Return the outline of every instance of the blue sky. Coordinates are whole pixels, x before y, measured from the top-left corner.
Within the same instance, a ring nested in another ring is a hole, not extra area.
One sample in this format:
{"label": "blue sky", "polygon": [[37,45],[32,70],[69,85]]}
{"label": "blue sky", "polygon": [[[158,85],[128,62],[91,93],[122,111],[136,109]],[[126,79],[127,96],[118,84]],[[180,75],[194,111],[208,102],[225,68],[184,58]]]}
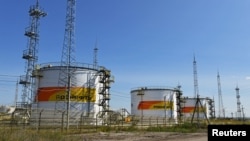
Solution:
{"label": "blue sky", "polygon": [[[143,0],[77,0],[76,11],[76,49],[75,57],[78,62],[93,63],[93,50],[97,41],[98,53],[98,64],[110,69],[115,78],[115,82],[112,86],[111,91],[111,108],[116,109],[125,107],[130,110],[130,89],[143,86],[163,86],[176,87],[179,83],[185,96],[193,97],[194,93],[193,70],[193,58],[195,54],[197,66],[199,94],[203,97],[207,97],[214,98],[216,109],[218,108],[218,97],[217,74],[218,70],[220,75],[223,104],[226,112],[226,116],[231,116],[231,113],[235,113],[237,109],[235,87],[239,86],[240,100],[245,112],[246,116],[250,117],[250,103],[248,102],[250,91],[250,68],[249,64],[250,56],[250,1],[246,0]],[[35,4],[35,0],[0,0],[0,13],[1,21],[0,23],[1,41],[0,63],[1,67],[0,72],[0,104],[10,104],[13,102],[16,90],[16,83],[19,76],[24,74],[25,70],[25,60],[21,58],[23,50],[27,49],[27,39],[24,35],[25,28],[29,26],[29,20],[28,11],[30,6]],[[40,37],[38,57],[38,63],[59,62],[61,58],[65,21],[66,0],[54,0],[52,1],[40,0],[40,5],[48,15],[40,20]],[[18,89],[20,98],[22,88],[20,85]]]}

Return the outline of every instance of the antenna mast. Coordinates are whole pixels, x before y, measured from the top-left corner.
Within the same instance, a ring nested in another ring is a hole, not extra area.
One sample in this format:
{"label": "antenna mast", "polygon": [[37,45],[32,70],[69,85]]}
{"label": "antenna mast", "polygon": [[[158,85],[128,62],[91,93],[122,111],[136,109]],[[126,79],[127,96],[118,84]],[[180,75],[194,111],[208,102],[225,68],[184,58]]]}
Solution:
{"label": "antenna mast", "polygon": [[23,86],[22,95],[21,94],[22,101],[19,106],[22,108],[27,108],[28,104],[32,101],[34,96],[33,95],[34,81],[32,73],[38,60],[37,54],[38,52],[39,33],[38,29],[39,25],[39,21],[40,17],[45,17],[47,14],[41,10],[38,0],[36,1],[36,5],[31,6],[29,11],[30,21],[30,25],[25,30],[25,34],[23,35],[27,36],[28,40],[28,44],[27,49],[23,51],[23,55],[22,58],[26,60],[26,67],[25,65],[26,74],[20,77],[19,85],[20,84],[24,85]]}

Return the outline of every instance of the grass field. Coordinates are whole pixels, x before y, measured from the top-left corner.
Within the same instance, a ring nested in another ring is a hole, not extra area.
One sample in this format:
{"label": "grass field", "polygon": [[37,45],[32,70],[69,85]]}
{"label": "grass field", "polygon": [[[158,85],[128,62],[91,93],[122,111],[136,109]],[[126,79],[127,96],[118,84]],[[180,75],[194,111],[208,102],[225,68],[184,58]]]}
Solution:
{"label": "grass field", "polygon": [[[139,126],[100,126],[88,127],[87,129],[81,128],[81,130],[74,128],[66,130],[62,130],[59,128],[43,128],[38,130],[37,128],[26,126],[11,126],[7,124],[1,124],[0,129],[0,141],[34,141],[32,140],[39,141],[82,141],[85,135],[91,136],[89,134],[97,135],[94,133],[119,133],[123,132],[130,133],[155,133],[159,132],[178,133],[207,133],[207,122],[200,122],[198,126],[198,123],[192,124],[188,121],[187,123],[179,124],[172,126],[158,126],[146,127],[142,128]],[[213,119],[215,120],[210,120],[209,124],[245,124],[250,125],[250,120],[241,121],[237,120],[229,119]],[[89,140],[86,137],[85,140]]]}

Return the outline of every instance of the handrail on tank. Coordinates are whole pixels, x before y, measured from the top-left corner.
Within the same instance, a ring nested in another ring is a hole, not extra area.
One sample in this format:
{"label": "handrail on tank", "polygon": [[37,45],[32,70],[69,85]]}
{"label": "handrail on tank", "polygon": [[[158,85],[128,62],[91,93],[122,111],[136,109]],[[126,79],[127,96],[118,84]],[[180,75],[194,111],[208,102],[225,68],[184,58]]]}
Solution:
{"label": "handrail on tank", "polygon": [[[77,62],[73,64],[72,67],[76,67],[87,68],[99,70],[104,67],[100,66],[97,66],[92,64],[84,63]],[[60,63],[62,62],[49,62],[47,63],[43,63],[38,65],[39,67],[38,68],[52,67],[55,66],[65,66]]]}
{"label": "handrail on tank", "polygon": [[140,87],[132,88],[131,91],[144,90],[153,90],[158,89],[171,90],[175,90],[176,88],[175,87],[163,86],[146,86],[144,87]]}

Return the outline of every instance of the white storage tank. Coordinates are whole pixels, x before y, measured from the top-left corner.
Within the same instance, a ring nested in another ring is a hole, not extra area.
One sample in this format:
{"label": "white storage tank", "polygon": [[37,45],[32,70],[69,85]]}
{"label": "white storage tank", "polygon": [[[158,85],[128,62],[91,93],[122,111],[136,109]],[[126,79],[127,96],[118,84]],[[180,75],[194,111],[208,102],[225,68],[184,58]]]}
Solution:
{"label": "white storage tank", "polygon": [[[66,71],[66,66],[62,66],[54,64],[49,64],[47,65],[42,65],[34,71],[34,76],[36,76],[34,102],[32,109],[36,109],[40,110],[42,117],[39,118],[55,118],[60,119],[63,113],[65,113],[67,109],[70,113],[70,118],[78,119],[82,116],[96,118],[98,113],[103,110],[103,106],[99,104],[102,99],[103,101],[103,96],[99,93],[104,86],[100,81],[99,69],[95,68],[91,65],[87,64],[81,64],[70,68],[70,71],[72,71],[71,79],[70,84],[71,82],[70,93],[70,100],[68,100],[67,95],[67,85],[66,87],[67,82],[65,82],[65,86],[60,85],[60,74],[62,74],[62,71]],[[69,111],[67,108],[67,102],[71,105]],[[38,113],[32,115],[37,116],[40,114]],[[105,100],[109,100],[106,95]],[[32,112],[35,113],[35,110]],[[109,103],[105,103],[106,105]]]}
{"label": "white storage tank", "polygon": [[172,88],[156,87],[140,87],[131,90],[131,114],[135,116],[152,117],[161,117],[172,118],[177,119],[177,114],[178,116],[177,109],[177,104],[176,106],[177,100],[176,96],[177,92],[176,89]]}
{"label": "white storage tank", "polygon": [[188,119],[195,118],[204,119],[212,117],[210,113],[212,112],[211,109],[212,109],[211,107],[212,105],[208,102],[212,100],[208,98],[202,98],[196,99],[198,98],[192,98],[184,97],[183,100],[182,107],[181,105],[182,109],[181,111],[184,119]]}

